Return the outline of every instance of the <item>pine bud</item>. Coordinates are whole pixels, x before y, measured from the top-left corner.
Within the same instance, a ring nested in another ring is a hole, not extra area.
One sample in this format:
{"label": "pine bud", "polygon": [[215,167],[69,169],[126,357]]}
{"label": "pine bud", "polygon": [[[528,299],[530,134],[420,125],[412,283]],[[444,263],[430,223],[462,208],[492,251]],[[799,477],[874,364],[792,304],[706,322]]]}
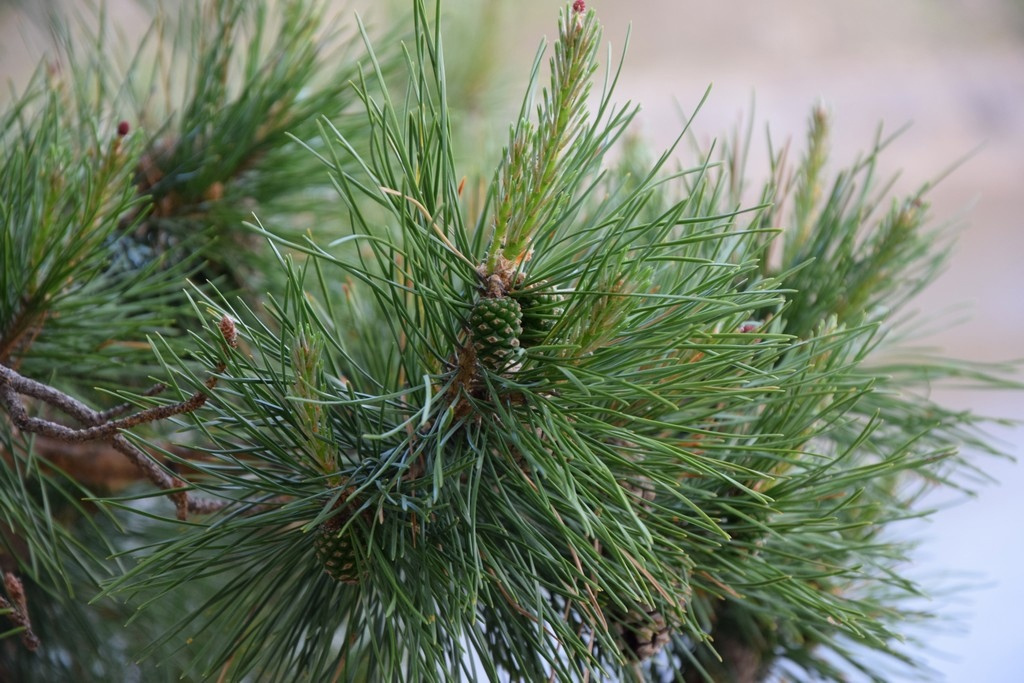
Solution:
{"label": "pine bud", "polygon": [[294,394],[299,400],[295,402],[293,410],[301,434],[310,453],[324,473],[331,473],[336,470],[335,449],[332,444],[330,415],[321,401],[321,390],[324,385],[323,363],[324,345],[321,336],[308,328],[299,334],[293,342],[292,351],[292,365],[295,375],[292,387]]}
{"label": "pine bud", "polygon": [[237,348],[238,340],[238,334],[235,322],[230,316],[224,315],[221,319],[218,325],[220,331],[228,346],[232,348]]}
{"label": "pine bud", "polygon": [[522,323],[523,313],[520,305],[514,298],[502,296],[495,298],[485,298],[478,301],[471,313],[469,323],[478,359],[483,366],[495,371],[499,371],[508,366],[519,350],[520,344],[519,338],[523,331]]}

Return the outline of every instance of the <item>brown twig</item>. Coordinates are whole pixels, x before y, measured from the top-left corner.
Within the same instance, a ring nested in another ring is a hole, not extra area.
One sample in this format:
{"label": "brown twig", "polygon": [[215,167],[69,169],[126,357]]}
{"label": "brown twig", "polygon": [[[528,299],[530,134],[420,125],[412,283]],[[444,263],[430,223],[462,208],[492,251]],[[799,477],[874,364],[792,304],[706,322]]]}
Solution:
{"label": "brown twig", "polygon": [[[123,430],[140,425],[195,411],[207,401],[207,394],[200,390],[182,402],[150,408],[121,419],[103,421],[103,415],[90,409],[71,397],[57,390],[24,377],[11,369],[0,365],[0,396],[9,412],[16,427],[27,432],[48,436],[70,442],[77,442],[106,439]],[[31,417],[18,398],[17,394],[32,396],[92,426],[79,429],[73,428],[44,419]],[[205,381],[206,389],[213,389],[217,381],[217,376],[212,376]],[[224,366],[220,365],[217,372],[223,372]]]}
{"label": "brown twig", "polygon": [[[191,499],[185,491],[186,482],[167,473],[152,456],[131,443],[122,432],[131,427],[195,411],[206,402],[209,391],[215,387],[218,374],[226,369],[222,362],[204,383],[205,390],[199,390],[181,402],[146,409],[120,419],[110,419],[111,416],[126,412],[131,407],[119,406],[107,411],[96,411],[74,398],[54,388],[23,376],[11,368],[0,364],[0,402],[6,409],[15,427],[20,430],[70,443],[104,441],[123,454],[155,485],[166,492],[175,504],[179,519],[185,519],[188,513],[208,513],[224,507],[225,503],[215,501]],[[82,428],[75,428],[41,418],[31,417],[21,400],[22,395],[42,401],[86,426]],[[234,349],[237,345],[237,331],[233,320],[226,316],[220,321],[219,328],[226,342]],[[149,390],[146,395],[153,395],[163,390],[164,386],[159,384]]]}
{"label": "brown twig", "polygon": [[[124,414],[131,410],[133,405],[127,402],[98,413],[99,418],[103,421],[111,420]],[[143,396],[150,397],[158,395],[164,391],[167,387],[164,383],[158,383],[142,394]]]}

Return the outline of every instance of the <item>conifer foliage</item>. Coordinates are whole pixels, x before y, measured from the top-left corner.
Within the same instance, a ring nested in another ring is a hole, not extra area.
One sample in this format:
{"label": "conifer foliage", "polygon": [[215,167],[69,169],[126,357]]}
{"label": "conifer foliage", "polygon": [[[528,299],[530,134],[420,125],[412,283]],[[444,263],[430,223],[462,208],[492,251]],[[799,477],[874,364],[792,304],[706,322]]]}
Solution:
{"label": "conifer foliage", "polygon": [[[935,405],[920,390],[942,376],[1011,387],[1007,369],[924,358],[886,363],[903,303],[932,279],[945,254],[928,227],[927,191],[893,200],[873,176],[884,139],[850,168],[828,176],[827,114],[813,112],[805,157],[792,166],[776,153],[757,204],[744,208],[742,154],[704,155],[689,167],[671,167],[675,147],[651,162],[633,144],[609,161],[636,109],[615,104],[612,66],[595,95],[602,37],[597,13],[578,0],[561,11],[547,86],[526,99],[491,178],[467,183],[454,147],[438,8],[414,0],[410,31],[399,38],[326,32],[314,4],[219,1],[153,29],[163,52],[143,50],[123,68],[108,60],[102,36],[85,48],[68,39],[63,67],[45,72],[4,112],[0,294],[0,559],[4,573],[0,678],[93,680],[655,680],[755,682],[775,674],[832,679],[855,670],[881,681],[891,666],[918,666],[904,635],[921,588],[901,573],[911,547],[889,531],[898,521],[925,514],[917,499],[932,486],[965,486],[964,446],[997,454],[979,430],[981,417]],[[164,63],[193,65],[181,84],[158,92]]]}

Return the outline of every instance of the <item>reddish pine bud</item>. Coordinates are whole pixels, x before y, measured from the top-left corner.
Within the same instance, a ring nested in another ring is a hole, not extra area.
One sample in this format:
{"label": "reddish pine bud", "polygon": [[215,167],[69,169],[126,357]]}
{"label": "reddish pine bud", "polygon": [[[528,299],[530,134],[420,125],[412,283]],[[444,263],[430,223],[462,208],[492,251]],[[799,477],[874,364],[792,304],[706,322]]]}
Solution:
{"label": "reddish pine bud", "polygon": [[584,0],[575,0],[572,6],[572,10],[577,13],[582,13],[585,11],[586,7]]}
{"label": "reddish pine bud", "polygon": [[122,137],[126,136],[130,130],[130,124],[126,121],[119,121],[117,128],[117,134]]}
{"label": "reddish pine bud", "polygon": [[238,335],[234,320],[230,316],[224,315],[219,323],[219,329],[228,345],[232,348],[237,348],[237,343]]}

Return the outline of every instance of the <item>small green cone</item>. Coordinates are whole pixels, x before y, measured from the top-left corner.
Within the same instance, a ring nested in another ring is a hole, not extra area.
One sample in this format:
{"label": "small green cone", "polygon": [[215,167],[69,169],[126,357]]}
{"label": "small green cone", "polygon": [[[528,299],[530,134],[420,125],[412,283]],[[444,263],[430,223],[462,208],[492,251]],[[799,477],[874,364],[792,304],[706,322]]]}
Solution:
{"label": "small green cone", "polygon": [[355,549],[352,540],[353,527],[349,527],[345,534],[339,536],[338,532],[344,524],[344,517],[339,515],[332,518],[321,524],[317,531],[314,543],[317,558],[323,565],[325,573],[340,582],[354,584],[361,582],[362,575],[357,565]]}
{"label": "small green cone", "polygon": [[562,316],[564,297],[556,292],[531,289],[515,295],[522,309],[522,320],[523,332],[520,340],[525,347],[542,343],[554,327],[558,319]]}
{"label": "small green cone", "polygon": [[482,298],[474,307],[470,315],[469,324],[478,360],[483,366],[495,371],[499,371],[507,367],[518,352],[520,345],[520,336],[523,332],[522,321],[523,314],[519,303],[512,297]]}

